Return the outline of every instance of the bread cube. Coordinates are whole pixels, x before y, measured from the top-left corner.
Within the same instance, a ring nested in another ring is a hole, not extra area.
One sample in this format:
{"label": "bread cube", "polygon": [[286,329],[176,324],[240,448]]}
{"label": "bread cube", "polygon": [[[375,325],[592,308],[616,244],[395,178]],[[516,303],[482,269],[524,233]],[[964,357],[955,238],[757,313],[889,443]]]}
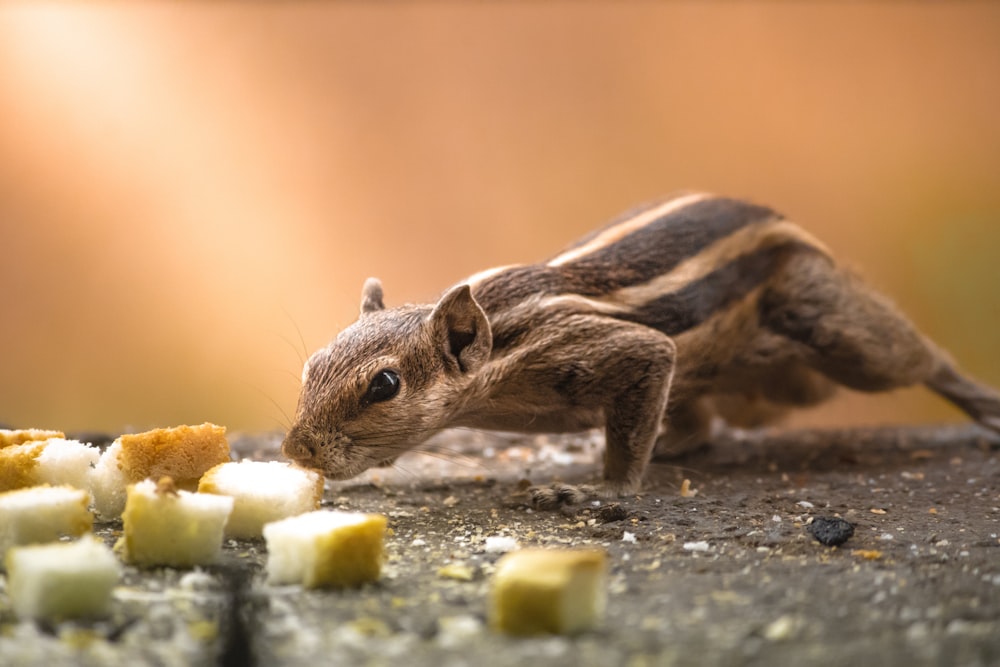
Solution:
{"label": "bread cube", "polygon": [[221,550],[224,526],[233,508],[233,499],[227,496],[193,493],[177,489],[170,478],[162,478],[158,483],[148,480],[128,486],[126,506],[122,515],[123,525],[123,536],[115,546],[127,562],[144,567],[162,566],[187,567],[210,564],[216,560]]}
{"label": "bread cube", "polygon": [[77,537],[91,530],[94,516],[88,509],[90,497],[87,491],[69,486],[53,486],[44,485],[0,493],[0,558],[13,546],[56,541],[62,536]]}
{"label": "bread cube", "polygon": [[172,478],[179,488],[194,491],[200,477],[208,470],[216,465],[230,460],[230,450],[224,427],[206,423],[199,426],[183,426],[166,429],[158,429],[135,435],[123,435],[112,443],[101,457],[92,474],[90,482],[98,515],[105,519],[117,518],[124,508],[127,486],[147,478],[158,479],[165,476]]}
{"label": "bread cube", "polygon": [[552,634],[575,634],[592,628],[602,619],[606,598],[606,553],[596,549],[526,549],[509,553],[500,560],[493,578],[490,606],[490,623],[493,628],[514,635]]}
{"label": "bread cube", "polygon": [[16,430],[0,429],[0,448],[32,441],[42,441],[54,438],[65,438],[64,432],[38,429],[24,429]]}
{"label": "bread cube", "polygon": [[318,509],[323,496],[324,478],[320,473],[281,462],[266,462],[244,461],[223,463],[206,472],[199,482],[198,491],[202,493],[214,493],[233,497],[235,502],[225,530],[226,536],[242,538],[260,538],[264,524]]}
{"label": "bread cube", "polygon": [[43,440],[33,440],[0,448],[0,492],[44,484],[68,484],[83,489],[87,488],[93,467],[101,456],[99,448],[77,441],[58,438]]}
{"label": "bread cube", "polygon": [[268,551],[267,569],[269,582],[276,584],[298,583],[308,588],[358,586],[366,582],[374,582],[379,578],[383,556],[383,543],[387,520],[383,515],[318,510],[280,521],[266,524],[263,529]]}
{"label": "bread cube", "polygon": [[120,576],[121,566],[110,549],[95,537],[88,535],[75,542],[13,547],[6,554],[7,590],[15,614],[20,617],[55,621],[80,618],[91,619],[107,616],[110,610],[111,594]]}

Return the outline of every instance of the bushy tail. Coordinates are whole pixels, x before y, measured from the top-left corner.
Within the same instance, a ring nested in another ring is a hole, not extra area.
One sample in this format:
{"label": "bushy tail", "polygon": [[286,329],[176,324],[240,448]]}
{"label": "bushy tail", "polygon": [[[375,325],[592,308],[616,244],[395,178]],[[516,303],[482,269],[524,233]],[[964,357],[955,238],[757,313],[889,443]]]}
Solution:
{"label": "bushy tail", "polygon": [[1000,393],[988,386],[975,381],[960,374],[951,363],[943,363],[935,374],[924,384],[954,404],[984,426],[1000,434]]}

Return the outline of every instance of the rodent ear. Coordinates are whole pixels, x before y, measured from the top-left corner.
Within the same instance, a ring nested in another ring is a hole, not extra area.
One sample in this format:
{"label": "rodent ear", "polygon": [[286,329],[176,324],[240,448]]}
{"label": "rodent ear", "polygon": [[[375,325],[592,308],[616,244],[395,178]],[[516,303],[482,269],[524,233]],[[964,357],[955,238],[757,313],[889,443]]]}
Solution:
{"label": "rodent ear", "polygon": [[360,309],[361,314],[382,310],[385,308],[383,301],[383,291],[381,283],[377,278],[371,277],[365,281],[362,291],[362,297]]}
{"label": "rodent ear", "polygon": [[443,353],[446,364],[451,369],[466,373],[476,370],[488,360],[492,349],[492,334],[489,322],[484,312],[472,295],[469,285],[463,284],[451,289],[444,295],[435,307],[430,317],[433,336]]}

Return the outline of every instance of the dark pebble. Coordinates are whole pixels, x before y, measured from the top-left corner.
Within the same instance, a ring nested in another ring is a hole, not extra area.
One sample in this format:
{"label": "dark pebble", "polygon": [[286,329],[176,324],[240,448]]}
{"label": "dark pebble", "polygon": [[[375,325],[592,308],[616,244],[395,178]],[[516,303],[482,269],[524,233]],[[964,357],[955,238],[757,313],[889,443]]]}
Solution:
{"label": "dark pebble", "polygon": [[854,533],[855,525],[841,518],[816,517],[807,529],[817,541],[827,546],[839,546],[848,540]]}
{"label": "dark pebble", "polygon": [[622,505],[615,503],[614,503],[601,507],[598,511],[598,518],[601,523],[607,523],[625,520],[628,516],[627,510]]}

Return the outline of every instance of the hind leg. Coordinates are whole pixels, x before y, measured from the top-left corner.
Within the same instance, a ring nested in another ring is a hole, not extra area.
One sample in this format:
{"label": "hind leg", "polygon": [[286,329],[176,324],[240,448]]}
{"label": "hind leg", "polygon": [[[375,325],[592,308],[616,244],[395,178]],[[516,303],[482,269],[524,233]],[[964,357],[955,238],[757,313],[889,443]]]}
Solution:
{"label": "hind leg", "polygon": [[873,291],[858,279],[837,267],[825,256],[803,253],[789,259],[782,271],[761,295],[758,305],[760,325],[798,345],[802,361],[838,383],[862,391],[881,391],[922,383],[951,401],[985,426],[1000,431],[1000,394],[960,374],[941,351],[921,334],[886,298]]}
{"label": "hind leg", "polygon": [[753,376],[743,391],[733,391],[713,395],[711,400],[716,412],[728,425],[743,428],[759,428],[778,421],[788,413],[790,408],[817,405],[833,395],[836,385],[829,379],[806,366],[789,364]]}
{"label": "hind leg", "polygon": [[652,459],[661,461],[682,456],[704,447],[710,440],[714,411],[707,397],[702,397],[685,401],[668,402],[660,434],[655,441]]}
{"label": "hind leg", "polygon": [[740,380],[730,378],[722,391],[683,402],[679,401],[668,405],[663,427],[654,448],[654,460],[668,460],[697,450],[711,442],[722,422],[727,426],[743,428],[758,428],[775,422],[784,416],[791,406],[808,406],[817,404],[830,397],[835,392],[835,384],[823,375],[799,363],[786,363],[776,367],[766,367],[739,373]]}

